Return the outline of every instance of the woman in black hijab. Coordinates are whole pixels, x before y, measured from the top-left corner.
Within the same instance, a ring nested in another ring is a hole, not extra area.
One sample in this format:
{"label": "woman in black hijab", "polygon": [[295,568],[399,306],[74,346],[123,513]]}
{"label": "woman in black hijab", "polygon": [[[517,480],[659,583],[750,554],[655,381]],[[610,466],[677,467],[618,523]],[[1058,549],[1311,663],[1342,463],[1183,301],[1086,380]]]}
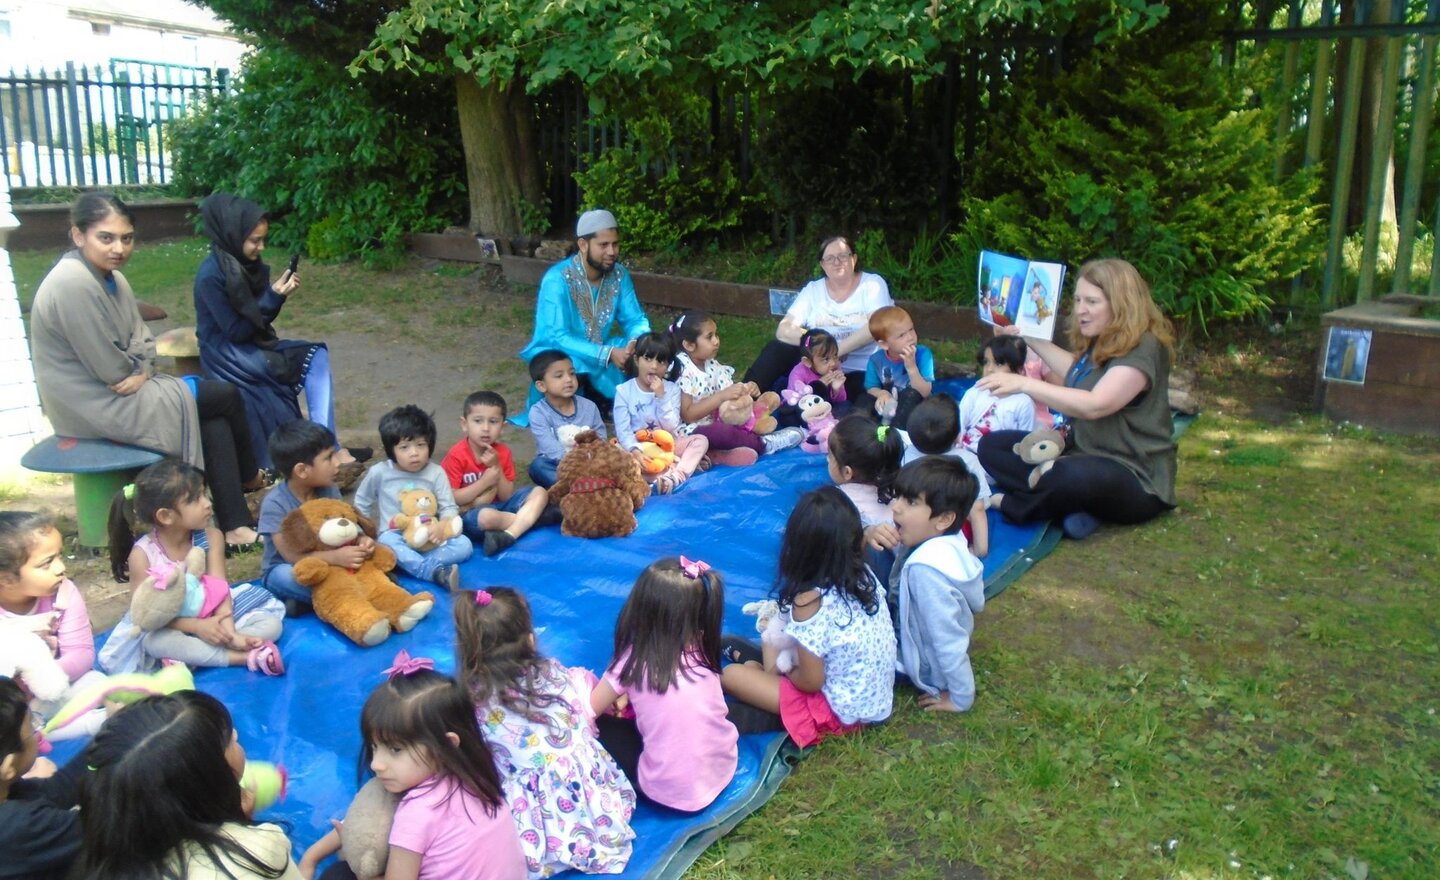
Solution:
{"label": "woman in black hijab", "polygon": [[[286,269],[272,285],[270,268],[261,259],[267,243],[269,220],[263,209],[253,201],[225,193],[214,193],[199,204],[205,230],[212,243],[211,252],[200,268],[193,286],[201,361],[207,376],[235,383],[245,398],[254,447],[263,467],[270,467],[267,438],[277,426],[301,417],[298,396],[304,390],[309,419],[335,431],[331,372],[328,351],[323,343],[280,339],[272,325],[289,297],[299,286],[298,274]],[[337,460],[341,463],[357,460],[350,450],[341,449]]]}

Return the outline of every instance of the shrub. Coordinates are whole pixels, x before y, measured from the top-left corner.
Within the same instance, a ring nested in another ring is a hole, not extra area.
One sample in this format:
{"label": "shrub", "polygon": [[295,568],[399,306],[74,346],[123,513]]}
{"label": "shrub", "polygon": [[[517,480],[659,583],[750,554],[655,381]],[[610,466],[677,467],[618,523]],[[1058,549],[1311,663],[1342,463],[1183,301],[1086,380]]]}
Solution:
{"label": "shrub", "polygon": [[384,259],[401,250],[405,232],[438,230],[465,217],[464,169],[451,92],[410,76],[351,78],[343,69],[324,61],[309,59],[283,48],[267,48],[247,56],[238,92],[208,101],[198,112],[173,126],[176,187],[196,197],[221,189],[257,200],[280,219],[271,229],[275,244],[292,250],[307,245],[313,257]]}
{"label": "shrub", "polygon": [[973,179],[985,187],[962,202],[968,220],[962,240],[967,249],[989,248],[1040,258],[1059,258],[1074,266],[1094,256],[1123,256],[1134,263],[1150,282],[1157,300],[1167,313],[1195,322],[1202,330],[1210,320],[1236,318],[1261,312],[1271,304],[1271,291],[1311,263],[1321,251],[1320,215],[1313,203],[1319,181],[1314,170],[1295,172],[1277,182],[1273,180],[1273,117],[1263,109],[1238,109],[1225,73],[1212,66],[1207,47],[1198,46],[1147,57],[1123,47],[1095,55],[1040,88],[1023,88],[1018,111],[1002,136],[996,133],[978,159]]}

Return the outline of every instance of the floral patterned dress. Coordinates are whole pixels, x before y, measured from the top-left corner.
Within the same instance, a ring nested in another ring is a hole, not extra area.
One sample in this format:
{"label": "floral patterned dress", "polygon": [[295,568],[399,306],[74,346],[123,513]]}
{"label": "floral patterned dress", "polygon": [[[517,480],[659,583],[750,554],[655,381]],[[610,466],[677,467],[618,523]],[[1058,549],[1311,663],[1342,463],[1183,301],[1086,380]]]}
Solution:
{"label": "floral patterned dress", "polygon": [[558,701],[524,717],[494,701],[477,709],[480,731],[492,749],[521,841],[529,878],[546,877],[571,869],[587,873],[619,873],[628,865],[634,834],[629,824],[637,800],[632,786],[594,735],[585,705],[589,696],[573,683],[570,671],[553,659],[546,659],[540,671],[543,692],[559,697]]}

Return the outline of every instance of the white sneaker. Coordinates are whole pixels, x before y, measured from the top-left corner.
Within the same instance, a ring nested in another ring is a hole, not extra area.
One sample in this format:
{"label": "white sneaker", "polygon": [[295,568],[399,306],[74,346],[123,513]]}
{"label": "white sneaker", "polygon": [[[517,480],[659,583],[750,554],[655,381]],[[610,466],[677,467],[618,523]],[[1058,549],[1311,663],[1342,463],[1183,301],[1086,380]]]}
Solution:
{"label": "white sneaker", "polygon": [[797,446],[801,443],[805,435],[803,429],[796,427],[785,427],[762,437],[766,454],[773,454],[780,451]]}

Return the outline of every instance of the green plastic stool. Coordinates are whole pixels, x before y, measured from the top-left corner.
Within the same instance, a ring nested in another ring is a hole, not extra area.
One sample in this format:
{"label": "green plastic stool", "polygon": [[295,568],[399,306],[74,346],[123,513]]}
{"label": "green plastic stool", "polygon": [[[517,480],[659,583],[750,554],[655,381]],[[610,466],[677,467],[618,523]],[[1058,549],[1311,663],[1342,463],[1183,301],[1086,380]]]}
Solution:
{"label": "green plastic stool", "polygon": [[21,459],[22,466],[32,471],[72,474],[79,546],[102,551],[108,547],[107,521],[109,508],[114,495],[142,469],[165,458],[161,453],[102,439],[87,439],[53,436],[31,448]]}

